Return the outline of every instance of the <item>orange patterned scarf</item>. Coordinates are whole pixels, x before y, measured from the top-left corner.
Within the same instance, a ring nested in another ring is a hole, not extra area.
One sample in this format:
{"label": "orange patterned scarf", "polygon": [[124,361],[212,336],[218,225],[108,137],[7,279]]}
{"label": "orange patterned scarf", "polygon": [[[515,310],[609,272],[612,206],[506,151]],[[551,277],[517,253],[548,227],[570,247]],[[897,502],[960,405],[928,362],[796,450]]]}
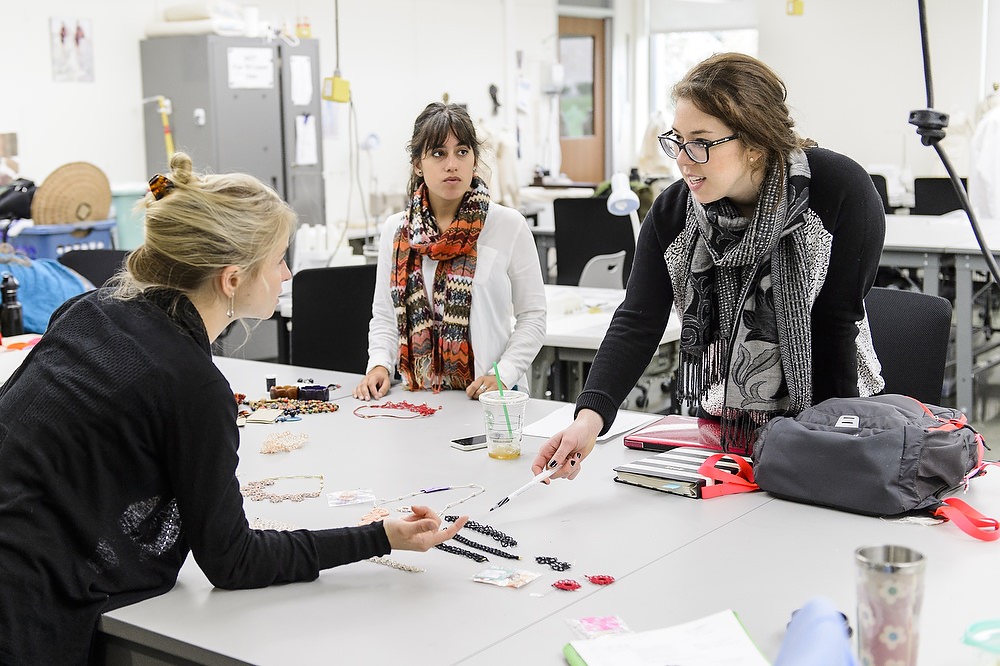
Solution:
{"label": "orange patterned scarf", "polygon": [[[474,377],[473,353],[469,334],[472,288],[477,256],[476,247],[489,207],[489,193],[481,179],[474,177],[453,222],[444,233],[440,232],[428,202],[426,185],[422,185],[414,192],[404,222],[394,236],[394,263],[391,294],[397,320],[400,348],[399,370],[409,390],[419,390],[429,385],[436,393],[442,389],[465,389]],[[423,255],[438,261],[433,281],[432,299],[428,299],[422,269]]]}

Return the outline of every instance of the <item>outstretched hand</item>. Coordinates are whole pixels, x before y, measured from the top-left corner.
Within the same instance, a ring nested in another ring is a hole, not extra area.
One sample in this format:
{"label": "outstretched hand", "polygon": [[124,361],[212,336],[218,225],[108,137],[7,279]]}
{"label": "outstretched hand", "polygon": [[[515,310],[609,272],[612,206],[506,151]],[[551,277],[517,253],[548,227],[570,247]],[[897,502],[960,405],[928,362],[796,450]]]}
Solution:
{"label": "outstretched hand", "polygon": [[536,475],[549,468],[559,466],[556,472],[543,483],[549,483],[551,479],[561,478],[574,479],[580,472],[583,460],[588,456],[595,446],[597,437],[603,427],[603,419],[594,411],[587,409],[581,409],[573,423],[568,427],[555,435],[543,444],[532,464],[532,472]]}
{"label": "outstretched hand", "polygon": [[384,520],[384,528],[392,550],[407,550],[423,552],[454,537],[468,520],[468,516],[462,516],[452,524],[445,529],[441,530],[441,518],[427,506],[419,506],[415,505],[411,507],[412,513],[404,518]]}
{"label": "outstretched hand", "polygon": [[377,399],[385,396],[388,392],[391,384],[388,370],[384,367],[380,365],[369,371],[359,384],[355,388],[353,392],[353,397],[362,400]]}

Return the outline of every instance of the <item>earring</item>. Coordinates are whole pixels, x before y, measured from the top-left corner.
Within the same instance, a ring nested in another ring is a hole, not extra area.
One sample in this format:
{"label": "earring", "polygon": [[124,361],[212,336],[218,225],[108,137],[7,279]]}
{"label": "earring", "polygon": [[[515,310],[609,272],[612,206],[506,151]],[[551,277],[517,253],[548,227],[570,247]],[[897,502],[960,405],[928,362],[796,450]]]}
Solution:
{"label": "earring", "polygon": [[228,319],[233,319],[235,312],[234,308],[235,294],[235,290],[230,298],[229,306],[226,313]]}
{"label": "earring", "polygon": [[423,175],[422,170],[417,170],[417,173],[418,177],[423,177]]}

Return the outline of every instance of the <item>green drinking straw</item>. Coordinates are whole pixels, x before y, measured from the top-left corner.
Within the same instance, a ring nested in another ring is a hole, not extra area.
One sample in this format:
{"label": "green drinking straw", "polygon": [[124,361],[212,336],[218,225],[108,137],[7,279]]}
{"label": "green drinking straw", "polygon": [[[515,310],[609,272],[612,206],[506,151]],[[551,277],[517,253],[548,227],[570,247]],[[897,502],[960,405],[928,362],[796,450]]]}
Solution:
{"label": "green drinking straw", "polygon": [[[504,397],[503,387],[500,375],[499,374],[497,362],[494,362],[493,367],[498,386],[498,388],[501,399]],[[502,405],[509,434],[513,438],[512,428],[506,403],[502,401]]]}

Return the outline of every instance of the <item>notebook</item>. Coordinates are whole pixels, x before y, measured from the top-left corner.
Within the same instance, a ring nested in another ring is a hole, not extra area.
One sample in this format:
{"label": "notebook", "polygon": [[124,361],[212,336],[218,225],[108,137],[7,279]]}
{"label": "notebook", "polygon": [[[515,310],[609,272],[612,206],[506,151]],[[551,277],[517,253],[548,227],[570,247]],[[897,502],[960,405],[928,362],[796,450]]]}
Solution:
{"label": "notebook", "polygon": [[[642,458],[614,468],[616,482],[642,487],[692,498],[701,499],[704,487],[717,482],[698,473],[698,469],[708,457],[714,455],[717,451],[696,447],[678,447],[673,449]],[[739,472],[739,466],[732,460],[724,458],[715,463],[717,468],[735,474]]]}
{"label": "notebook", "polygon": [[669,627],[648,631],[605,636],[588,640],[575,640],[565,645],[563,652],[566,662],[572,666],[660,666],[667,664],[682,666],[701,666],[705,664],[725,664],[731,666],[765,666],[769,664],[732,610],[725,610],[711,615]]}
{"label": "notebook", "polygon": [[680,446],[699,447],[718,452],[723,450],[721,444],[720,424],[713,420],[681,415],[668,415],[627,435],[623,440],[626,447],[653,451],[664,451]]}

